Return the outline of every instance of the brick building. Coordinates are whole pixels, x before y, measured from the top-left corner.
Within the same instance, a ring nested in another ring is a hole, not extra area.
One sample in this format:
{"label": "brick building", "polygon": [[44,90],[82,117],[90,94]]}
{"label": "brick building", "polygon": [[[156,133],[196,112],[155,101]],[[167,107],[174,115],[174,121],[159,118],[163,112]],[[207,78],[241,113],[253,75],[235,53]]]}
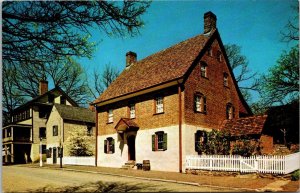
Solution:
{"label": "brick building", "polygon": [[[18,107],[14,110],[12,119],[8,124],[3,126],[2,131],[2,154],[4,163],[22,163],[35,162],[39,160],[40,147],[40,143],[42,143],[42,147],[43,161],[46,161],[46,156],[47,148],[54,161],[58,156],[58,152],[57,150],[60,145],[59,142],[63,143],[67,136],[67,131],[71,130],[74,126],[79,126],[83,129],[87,129],[95,126],[94,113],[90,110],[78,107],[77,103],[68,96],[61,88],[57,87],[48,91],[48,81],[40,81],[39,90],[39,96]],[[56,111],[59,107],[61,115],[56,115]],[[78,116],[74,116],[74,113],[79,114],[78,112],[82,114]],[[68,115],[65,114],[66,110]]]}
{"label": "brick building", "polygon": [[147,57],[137,62],[137,54],[133,52],[126,53],[126,67],[120,75],[94,103],[96,107],[96,130],[97,134],[96,145],[96,160],[98,166],[120,167],[125,163],[131,160],[141,164],[145,160],[150,160],[151,169],[155,170],[174,171],[180,172],[185,170],[185,155],[197,154],[194,147],[195,143],[195,132],[200,131],[210,131],[214,128],[219,128],[225,119],[231,119],[248,116],[252,114],[239,89],[228,61],[221,38],[216,26],[217,18],[212,12],[206,12],[204,16],[204,33],[191,38]]}

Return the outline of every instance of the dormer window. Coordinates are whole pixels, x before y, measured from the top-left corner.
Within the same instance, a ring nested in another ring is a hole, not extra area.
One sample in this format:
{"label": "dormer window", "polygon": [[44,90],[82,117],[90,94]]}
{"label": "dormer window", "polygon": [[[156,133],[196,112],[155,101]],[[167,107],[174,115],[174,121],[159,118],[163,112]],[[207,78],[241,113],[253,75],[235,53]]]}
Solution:
{"label": "dormer window", "polygon": [[228,87],[228,75],[229,74],[225,73],[223,75],[223,82],[224,86]]}
{"label": "dormer window", "polygon": [[207,77],[207,64],[203,62],[201,62],[201,70],[200,68],[201,72],[201,77]]}
{"label": "dormer window", "polygon": [[234,108],[232,104],[231,103],[227,103],[226,108],[226,119],[233,119],[234,117]]}

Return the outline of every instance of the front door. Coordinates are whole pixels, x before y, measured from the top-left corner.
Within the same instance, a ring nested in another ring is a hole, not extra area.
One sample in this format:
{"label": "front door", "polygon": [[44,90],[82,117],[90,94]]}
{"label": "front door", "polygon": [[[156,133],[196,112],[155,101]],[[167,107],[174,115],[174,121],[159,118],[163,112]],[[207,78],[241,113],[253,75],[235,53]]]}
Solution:
{"label": "front door", "polygon": [[135,137],[136,136],[132,135],[127,138],[128,150],[128,160],[134,160],[134,162],[136,158],[135,157]]}
{"label": "front door", "polygon": [[57,150],[54,146],[53,151],[53,164],[56,164],[57,162]]}

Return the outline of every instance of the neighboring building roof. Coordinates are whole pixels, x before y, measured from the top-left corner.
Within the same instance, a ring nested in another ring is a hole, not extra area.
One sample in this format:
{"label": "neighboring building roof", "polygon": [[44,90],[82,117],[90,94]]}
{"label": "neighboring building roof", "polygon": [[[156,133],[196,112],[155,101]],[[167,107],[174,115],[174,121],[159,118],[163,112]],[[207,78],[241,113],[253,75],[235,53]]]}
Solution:
{"label": "neighboring building roof", "polygon": [[45,96],[48,96],[46,95],[51,94],[55,92],[56,91],[60,92],[61,94],[67,98],[67,99],[72,105],[77,107],[78,105],[75,101],[66,94],[60,87],[56,86],[56,87],[48,91],[42,95],[40,95],[25,103],[14,110],[15,111],[16,111],[23,108],[28,106],[32,104],[42,104],[38,101]]}
{"label": "neighboring building roof", "polygon": [[69,105],[54,104],[54,105],[62,118],[62,119],[67,120],[78,121],[82,122],[95,123],[95,113],[94,113],[90,110],[85,108],[69,106]]}
{"label": "neighboring building roof", "polygon": [[141,90],[157,85],[171,81],[182,77],[188,70],[193,62],[199,54],[205,45],[208,40],[209,40],[210,36],[206,35],[198,35],[194,37],[179,43],[173,46],[149,56],[140,61],[138,61],[133,64],[127,69],[125,69],[109,87],[104,92],[99,98],[93,102],[96,103],[104,101]]}
{"label": "neighboring building roof", "polygon": [[221,126],[221,128],[219,129],[227,131],[232,135],[230,136],[238,136],[256,134],[261,134],[263,130],[266,120],[268,116],[266,115],[263,115],[259,116],[254,116],[242,118],[235,119],[229,120],[225,120]]}

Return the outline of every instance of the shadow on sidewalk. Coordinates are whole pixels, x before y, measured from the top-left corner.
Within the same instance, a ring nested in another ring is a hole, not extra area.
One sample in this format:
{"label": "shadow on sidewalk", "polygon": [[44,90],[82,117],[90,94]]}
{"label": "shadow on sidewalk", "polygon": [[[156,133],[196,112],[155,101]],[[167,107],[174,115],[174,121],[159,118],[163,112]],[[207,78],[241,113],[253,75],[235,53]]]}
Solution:
{"label": "shadow on sidewalk", "polygon": [[100,181],[96,182],[83,184],[78,186],[72,186],[58,187],[60,188],[48,186],[36,189],[30,189],[25,192],[42,192],[40,193],[47,192],[61,192],[65,193],[82,192],[139,192],[143,191],[152,192],[156,192],[160,191],[165,192],[170,192],[170,190],[159,188],[155,186],[151,186],[144,183],[131,184],[119,183],[108,183]]}

